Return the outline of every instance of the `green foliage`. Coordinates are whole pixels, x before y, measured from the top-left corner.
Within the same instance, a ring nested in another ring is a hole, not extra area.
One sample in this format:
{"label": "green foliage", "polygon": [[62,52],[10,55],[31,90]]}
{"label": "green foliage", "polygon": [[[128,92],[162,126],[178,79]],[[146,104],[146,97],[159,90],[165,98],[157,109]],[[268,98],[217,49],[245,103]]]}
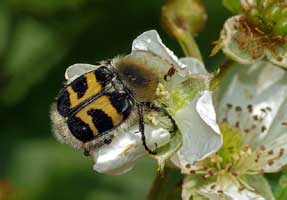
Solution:
{"label": "green foliage", "polygon": [[241,5],[241,1],[239,0],[223,0],[223,5],[229,10],[233,13],[241,13],[242,11]]}
{"label": "green foliage", "polygon": [[136,198],[138,193],[146,193],[151,184],[152,180],[150,176],[156,172],[155,164],[145,160],[141,161],[135,168],[142,173],[131,172],[125,175],[114,177],[101,174],[97,174],[91,169],[93,164],[92,160],[84,156],[83,153],[72,149],[65,145],[61,145],[54,140],[31,140],[20,145],[14,153],[11,162],[11,167],[8,171],[13,188],[15,189],[13,199],[27,199],[31,200],[44,199],[118,199],[132,199]]}

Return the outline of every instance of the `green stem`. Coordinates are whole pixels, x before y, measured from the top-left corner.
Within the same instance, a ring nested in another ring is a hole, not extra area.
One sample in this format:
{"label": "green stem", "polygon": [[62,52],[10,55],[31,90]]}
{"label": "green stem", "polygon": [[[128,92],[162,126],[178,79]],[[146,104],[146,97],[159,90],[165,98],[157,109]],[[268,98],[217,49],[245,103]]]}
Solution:
{"label": "green stem", "polygon": [[189,57],[193,57],[198,59],[202,61],[203,61],[202,56],[200,52],[199,48],[194,38],[191,34],[192,33],[184,33],[176,36],[179,43],[184,52],[185,56]]}

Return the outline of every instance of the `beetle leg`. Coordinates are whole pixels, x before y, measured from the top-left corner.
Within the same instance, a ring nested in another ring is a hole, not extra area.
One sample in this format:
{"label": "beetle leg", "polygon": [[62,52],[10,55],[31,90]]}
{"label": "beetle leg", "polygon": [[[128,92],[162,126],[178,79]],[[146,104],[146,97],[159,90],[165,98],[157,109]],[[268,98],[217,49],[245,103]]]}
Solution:
{"label": "beetle leg", "polygon": [[152,150],[148,147],[146,143],[146,139],[144,129],[144,123],[143,112],[143,108],[141,103],[137,103],[139,104],[136,104],[138,112],[139,120],[139,130],[141,134],[141,140],[142,138],[143,145],[146,151],[148,151],[148,153],[155,155],[157,153],[156,150]]}
{"label": "beetle leg", "polygon": [[163,113],[164,115],[168,117],[171,122],[173,126],[172,135],[172,137],[174,137],[178,129],[178,128],[175,121],[171,115],[169,114],[167,110],[161,107],[159,107],[154,104],[150,102],[144,102],[144,105],[150,109],[154,110],[154,111]]}

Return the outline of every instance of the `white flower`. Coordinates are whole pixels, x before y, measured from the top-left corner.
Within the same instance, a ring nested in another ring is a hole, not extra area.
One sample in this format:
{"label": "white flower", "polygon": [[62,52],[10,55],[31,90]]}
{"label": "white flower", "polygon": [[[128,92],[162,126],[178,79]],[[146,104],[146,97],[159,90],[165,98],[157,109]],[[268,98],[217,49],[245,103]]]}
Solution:
{"label": "white flower", "polygon": [[[158,34],[154,29],[143,33],[134,40],[132,46],[132,51],[128,56],[141,61],[148,67],[156,68],[162,81],[160,83],[156,91],[158,98],[155,103],[159,105],[166,105],[166,108],[174,119],[179,129],[175,137],[171,137],[165,125],[167,121],[158,117],[154,112],[145,117],[152,123],[147,123],[145,133],[149,147],[153,147],[156,142],[159,153],[154,156],[158,161],[160,169],[163,169],[165,162],[179,149],[188,161],[193,162],[204,158],[218,150],[222,144],[222,139],[218,125],[216,123],[216,115],[213,106],[211,93],[208,89],[209,81],[209,76],[202,63],[194,58],[184,58],[178,59],[162,42]],[[132,168],[138,158],[148,154],[143,147],[142,142],[141,135],[138,131],[138,122],[133,122],[128,128],[117,135],[110,144],[94,149],[91,153],[95,162],[94,169],[99,172],[113,174],[121,174],[126,172]],[[97,66],[78,64],[67,69],[66,74],[67,81],[72,80],[87,71],[93,70]],[[164,82],[163,76],[171,67],[175,67],[176,73]],[[140,56],[145,52],[153,56]]]}
{"label": "white flower", "polygon": [[[181,167],[182,172],[188,174],[198,174],[203,180],[201,186],[185,189],[183,193],[185,197],[195,194],[200,194],[210,199],[231,199],[235,200],[248,199],[273,199],[271,191],[269,186],[262,176],[265,173],[278,172],[287,162],[287,72],[277,67],[271,63],[262,61],[250,66],[237,65],[230,68],[222,82],[215,96],[216,113],[219,118],[221,131],[223,135],[224,142],[222,148],[215,154],[208,158],[193,165],[188,163],[178,155],[174,160],[177,166]],[[186,181],[186,185],[190,185],[189,181]],[[256,177],[257,181],[253,181]]]}

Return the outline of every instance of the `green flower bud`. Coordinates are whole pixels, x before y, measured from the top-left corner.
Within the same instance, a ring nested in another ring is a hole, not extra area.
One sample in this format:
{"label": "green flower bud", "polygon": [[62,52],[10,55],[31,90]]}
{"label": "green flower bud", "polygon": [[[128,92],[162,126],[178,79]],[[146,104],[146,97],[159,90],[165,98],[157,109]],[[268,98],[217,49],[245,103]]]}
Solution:
{"label": "green flower bud", "polygon": [[190,32],[194,35],[197,35],[204,28],[207,17],[205,10],[200,0],[168,0],[167,4],[162,8],[162,21],[163,25],[171,35],[175,35],[177,31],[186,31]]}
{"label": "green flower bud", "polygon": [[186,56],[190,56],[202,60],[202,58],[198,47],[193,37],[196,35],[204,28],[207,17],[205,10],[200,0],[168,0],[166,4],[162,8],[162,12],[161,19],[163,27],[166,31],[169,34],[177,40],[181,46]]}

